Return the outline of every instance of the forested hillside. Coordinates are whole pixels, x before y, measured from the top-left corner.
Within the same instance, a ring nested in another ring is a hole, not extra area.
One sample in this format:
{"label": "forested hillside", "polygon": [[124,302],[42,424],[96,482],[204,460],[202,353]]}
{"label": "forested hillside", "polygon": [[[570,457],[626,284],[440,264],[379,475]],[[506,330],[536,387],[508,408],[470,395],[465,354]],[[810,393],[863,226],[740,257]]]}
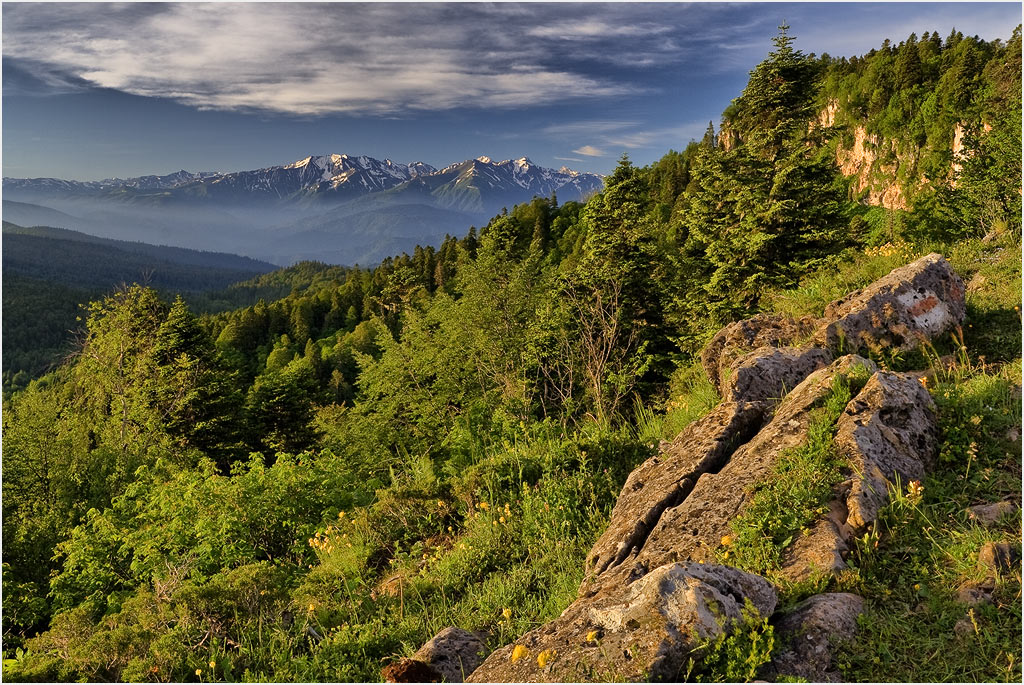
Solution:
{"label": "forested hillside", "polygon": [[42,226],[24,227],[4,221],[3,226],[3,275],[4,297],[3,375],[5,391],[24,387],[33,378],[54,367],[73,351],[77,330],[81,328],[81,305],[103,296],[121,284],[141,283],[169,294],[185,292],[196,305],[217,306],[207,298],[198,297],[199,293],[220,288],[274,269],[272,264],[234,255],[105,239],[70,230]]}
{"label": "forested hillside", "polygon": [[[186,304],[139,285],[126,286],[90,305],[80,346],[68,362],[4,401],[4,678],[8,680],[247,681],[377,681],[382,667],[410,653],[447,625],[483,632],[489,651],[558,616],[577,595],[587,552],[602,533],[628,473],[720,401],[698,355],[721,326],[759,312],[819,317],[827,304],[928,252],[942,252],[967,284],[966,327],[926,348],[909,351],[860,349],[885,370],[921,372],[938,407],[939,465],[911,497],[897,493],[877,528],[852,550],[847,571],[813,586],[777,578],[777,561],[758,570],[777,583],[786,606],[826,590],[858,592],[867,603],[862,629],[838,660],[844,679],[877,681],[1017,681],[1021,678],[1019,571],[995,578],[989,602],[968,608],[957,599],[958,587],[975,579],[977,549],[989,541],[1020,542],[1020,510],[989,529],[967,519],[964,507],[994,500],[1020,500],[1021,318],[1020,27],[1007,44],[929,34],[850,61],[804,55],[784,27],[715,131],[643,169],[623,158],[603,189],[584,204],[541,197],[496,216],[481,228],[365,269],[303,263],[206,295],[207,301],[239,308],[198,316]],[[860,177],[844,175],[836,158],[860,125],[918,166],[871,166],[870,174],[928,182],[903,186],[904,209],[867,205]],[[765,623],[752,640],[717,645],[722,667],[678,674],[711,680],[754,679],[773,648]],[[762,522],[766,531],[781,514],[767,509]]]}

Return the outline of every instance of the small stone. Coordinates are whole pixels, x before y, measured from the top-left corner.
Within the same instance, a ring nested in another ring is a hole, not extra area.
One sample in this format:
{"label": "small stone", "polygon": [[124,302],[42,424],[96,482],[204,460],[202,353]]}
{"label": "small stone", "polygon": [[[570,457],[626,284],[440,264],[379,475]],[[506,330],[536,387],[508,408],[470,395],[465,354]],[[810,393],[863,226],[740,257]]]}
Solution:
{"label": "small stone", "polygon": [[985,584],[969,584],[962,587],[958,590],[957,597],[958,602],[966,605],[973,606],[990,602],[992,589],[991,587],[986,587]]}
{"label": "small stone", "polygon": [[442,682],[442,676],[435,670],[423,662],[415,659],[405,658],[384,667],[381,672],[381,676],[385,683],[411,683]]}
{"label": "small stone", "polygon": [[968,508],[968,514],[970,518],[983,525],[989,525],[995,523],[1004,516],[1015,512],[1018,508],[1016,504],[1010,501],[1000,501],[995,503],[973,506]]}
{"label": "small stone", "polygon": [[974,624],[968,616],[959,620],[954,626],[954,632],[960,636],[965,636],[975,632]]}
{"label": "small stone", "polygon": [[998,573],[1005,573],[1020,565],[1020,547],[1014,547],[1007,543],[987,542],[980,550],[978,556],[978,566],[983,569],[996,571]]}
{"label": "small stone", "polygon": [[456,627],[447,627],[426,643],[413,655],[414,659],[424,662],[441,676],[445,682],[460,683],[482,663],[486,645],[479,635]]}

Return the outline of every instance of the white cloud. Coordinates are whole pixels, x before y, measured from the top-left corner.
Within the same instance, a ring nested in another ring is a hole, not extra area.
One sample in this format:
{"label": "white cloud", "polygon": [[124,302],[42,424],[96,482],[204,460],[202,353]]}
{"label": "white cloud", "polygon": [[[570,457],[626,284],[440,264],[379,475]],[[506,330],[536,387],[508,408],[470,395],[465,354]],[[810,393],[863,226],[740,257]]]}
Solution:
{"label": "white cloud", "polygon": [[444,21],[444,13],[459,13],[464,6],[224,3],[159,4],[156,8],[86,5],[4,7],[3,57],[57,68],[99,86],[145,96],[166,97],[206,109],[253,109],[304,115],[320,115],[343,112],[380,113],[472,107],[514,108],[574,99],[628,96],[643,90],[629,83],[553,65],[540,45],[527,52],[518,43],[486,43],[487,33],[479,31],[481,21],[518,16],[508,8],[469,8],[459,20]]}
{"label": "white cloud", "polygon": [[574,153],[586,156],[600,157],[605,155],[604,151],[592,145],[585,145],[571,151]]}
{"label": "white cloud", "polygon": [[648,23],[644,24],[612,24],[606,21],[591,19],[577,20],[550,25],[544,25],[531,28],[527,31],[527,35],[548,38],[556,38],[564,40],[591,40],[599,38],[632,37],[646,37],[671,31],[671,27],[661,24]]}

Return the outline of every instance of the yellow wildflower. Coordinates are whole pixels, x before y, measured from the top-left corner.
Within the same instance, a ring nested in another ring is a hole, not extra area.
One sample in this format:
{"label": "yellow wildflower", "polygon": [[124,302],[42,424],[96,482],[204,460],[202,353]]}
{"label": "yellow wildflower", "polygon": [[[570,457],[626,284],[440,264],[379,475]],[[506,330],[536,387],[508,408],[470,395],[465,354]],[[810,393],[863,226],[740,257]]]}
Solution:
{"label": "yellow wildflower", "polygon": [[557,652],[554,650],[544,650],[537,656],[537,662],[539,667],[543,668],[553,659]]}
{"label": "yellow wildflower", "polygon": [[209,664],[210,668],[212,669],[216,667],[216,663],[214,661],[210,661]]}
{"label": "yellow wildflower", "polygon": [[502,517],[499,517],[499,522],[503,524],[507,521],[506,520],[504,516],[500,516]]}
{"label": "yellow wildflower", "polygon": [[921,497],[923,492],[924,488],[920,481],[911,481],[908,485],[908,496],[912,499],[917,499]]}
{"label": "yellow wildflower", "polygon": [[733,537],[730,535],[726,535],[721,537],[721,544],[724,546],[730,546],[733,542]]}
{"label": "yellow wildflower", "polygon": [[338,517],[340,519],[345,517],[345,513],[343,510],[339,512]]}
{"label": "yellow wildflower", "polygon": [[478,502],[478,507],[483,510],[488,510],[490,505],[486,502],[480,502],[479,504]]}
{"label": "yellow wildflower", "polygon": [[506,607],[502,610],[502,615],[505,620],[510,620],[511,618],[511,613],[512,615],[511,609]]}
{"label": "yellow wildflower", "polygon": [[970,422],[974,425],[976,426],[980,424],[982,420],[981,416],[975,415],[970,418]]}
{"label": "yellow wildflower", "polygon": [[528,650],[522,645],[516,645],[513,650],[510,659],[512,663],[528,655]]}
{"label": "yellow wildflower", "polygon": [[927,376],[923,376],[919,378],[919,380],[923,387],[928,388],[928,378]]}
{"label": "yellow wildflower", "polygon": [[443,501],[442,500],[438,500],[437,502],[437,506],[442,509],[445,505]]}
{"label": "yellow wildflower", "polygon": [[308,607],[308,611],[311,613],[314,612],[315,608],[315,607],[314,603],[310,603]]}
{"label": "yellow wildflower", "polygon": [[200,669],[196,669],[195,674],[197,676],[201,676],[202,672],[202,670]]}
{"label": "yellow wildflower", "polygon": [[588,632],[586,636],[586,642],[596,642],[598,635],[598,630],[593,630]]}

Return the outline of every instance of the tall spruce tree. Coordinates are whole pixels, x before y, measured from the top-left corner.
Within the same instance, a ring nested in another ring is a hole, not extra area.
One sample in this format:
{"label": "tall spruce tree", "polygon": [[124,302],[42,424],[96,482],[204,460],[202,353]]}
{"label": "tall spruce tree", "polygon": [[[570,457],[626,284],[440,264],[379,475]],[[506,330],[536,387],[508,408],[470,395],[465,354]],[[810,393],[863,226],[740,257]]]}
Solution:
{"label": "tall spruce tree", "polygon": [[696,342],[720,324],[756,309],[759,296],[768,287],[792,284],[801,274],[844,246],[844,192],[836,165],[829,151],[819,145],[818,133],[810,127],[817,85],[818,66],[814,59],[793,48],[793,39],[782,24],[774,41],[776,48],[751,73],[748,85],[725,113],[723,127],[734,134],[729,145],[717,147],[703,143],[691,167],[691,191],[680,210],[688,238],[682,252],[691,287],[703,290],[705,296],[681,298],[676,303]]}

